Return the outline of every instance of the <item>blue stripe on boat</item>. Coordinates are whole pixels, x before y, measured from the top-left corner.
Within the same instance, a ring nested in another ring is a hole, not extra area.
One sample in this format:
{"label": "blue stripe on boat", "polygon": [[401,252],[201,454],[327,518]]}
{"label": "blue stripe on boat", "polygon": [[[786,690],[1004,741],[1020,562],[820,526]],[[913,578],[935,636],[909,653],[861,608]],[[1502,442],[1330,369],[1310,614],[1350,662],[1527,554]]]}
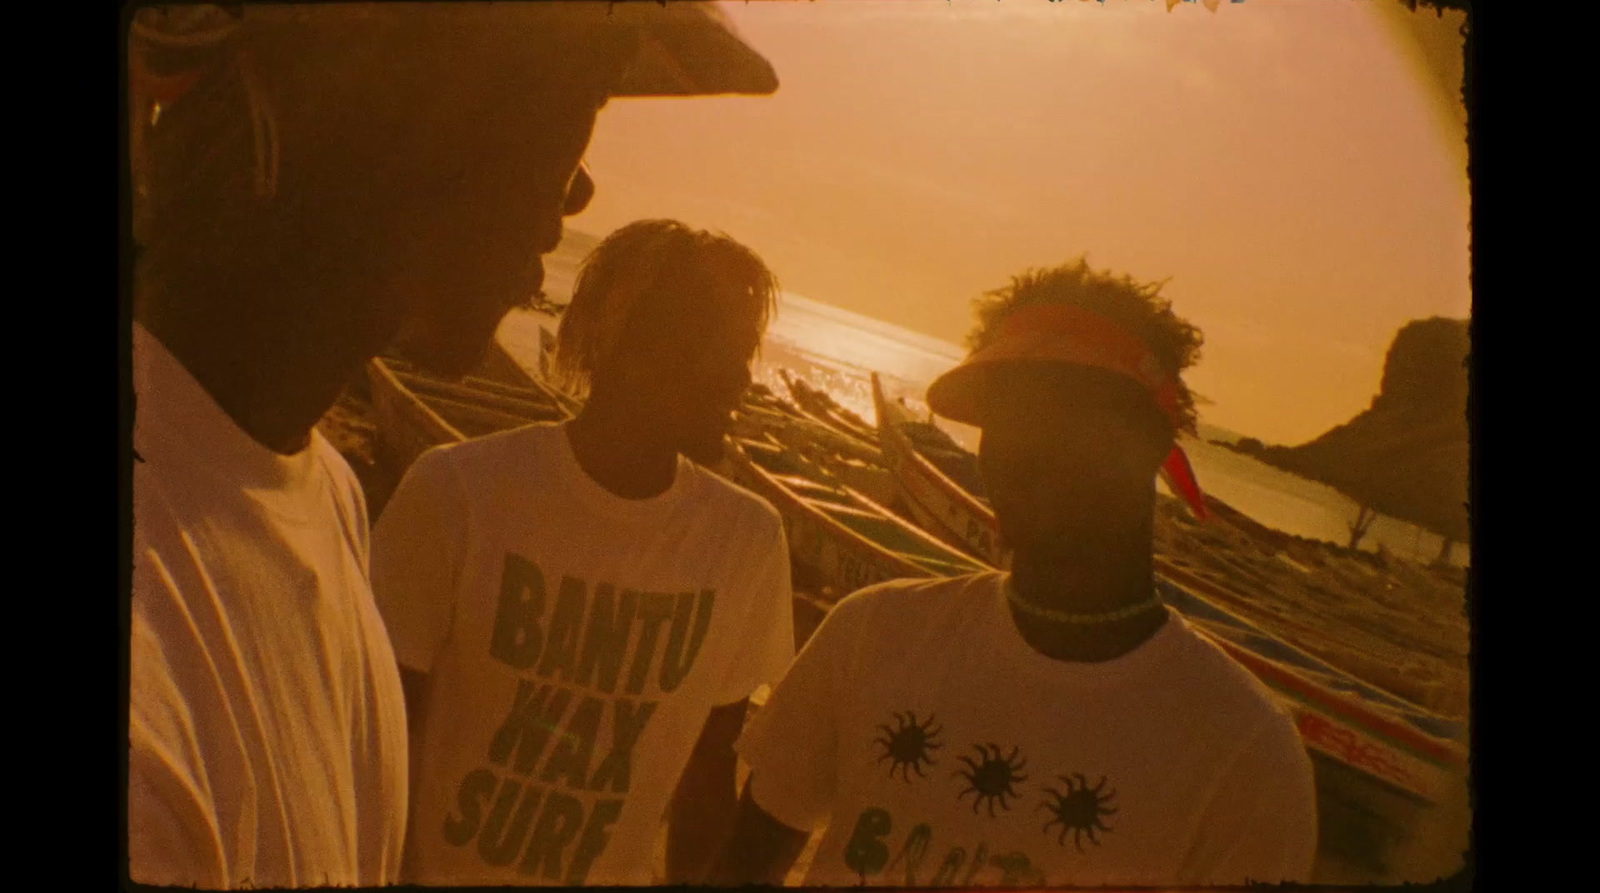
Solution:
{"label": "blue stripe on boat", "polygon": [[1267,633],[1248,621],[1199,598],[1166,581],[1158,581],[1157,588],[1163,600],[1186,616],[1219,625],[1237,633],[1232,639],[1241,646],[1265,658],[1312,674],[1329,687],[1342,693],[1354,694],[1367,702],[1380,705],[1413,727],[1435,737],[1455,740],[1464,729],[1462,722],[1417,711],[1415,706],[1358,681],[1343,671],[1300,650]]}

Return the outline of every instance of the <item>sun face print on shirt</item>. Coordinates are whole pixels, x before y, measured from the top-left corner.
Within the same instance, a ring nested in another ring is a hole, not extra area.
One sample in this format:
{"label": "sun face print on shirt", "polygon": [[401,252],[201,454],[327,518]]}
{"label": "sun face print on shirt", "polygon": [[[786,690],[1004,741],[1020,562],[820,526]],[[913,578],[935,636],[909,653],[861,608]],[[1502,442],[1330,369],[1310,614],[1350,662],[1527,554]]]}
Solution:
{"label": "sun face print on shirt", "polygon": [[1022,771],[1026,766],[1026,759],[1019,755],[1020,747],[1013,747],[1009,754],[1002,756],[1003,750],[998,744],[973,745],[978,755],[978,760],[965,756],[957,758],[966,768],[952,773],[966,780],[967,786],[957,795],[960,799],[970,793],[974,795],[973,810],[977,814],[980,806],[987,805],[989,816],[994,817],[997,801],[1003,811],[1010,809],[1008,798],[1020,797],[1014,786],[1028,779]]}
{"label": "sun face print on shirt", "polygon": [[[1097,847],[1104,844],[1100,836],[1113,830],[1105,821],[1119,811],[1113,804],[1117,793],[1103,774],[1092,786],[1083,773],[1074,772],[1069,775],[1056,775],[1059,785],[1034,786],[1039,794],[1034,813],[1045,812],[1048,817],[1041,830],[1064,847],[1070,842],[1080,852],[1085,852],[1084,840]],[[1034,791],[1027,790],[1027,760],[1019,746],[1006,747],[991,742],[971,745],[972,754],[955,758],[961,766],[949,774],[962,785],[956,795],[963,804],[970,794],[973,813],[998,818],[1011,810],[1014,800],[1033,799]],[[890,720],[877,725],[873,742],[879,767],[888,762],[888,776],[907,783],[932,777],[923,770],[939,765],[935,753],[945,745],[940,740],[943,729],[933,714],[921,719],[914,710],[892,712]]]}
{"label": "sun face print on shirt", "polygon": [[1057,776],[1065,787],[1065,792],[1052,787],[1044,787],[1046,798],[1037,808],[1048,811],[1053,815],[1043,828],[1048,832],[1052,825],[1061,825],[1057,843],[1064,846],[1069,831],[1079,852],[1083,851],[1081,840],[1086,835],[1092,844],[1100,845],[1096,831],[1108,832],[1112,830],[1102,822],[1102,818],[1115,814],[1118,810],[1107,806],[1115,796],[1115,790],[1106,790],[1107,780],[1103,775],[1092,789],[1082,774],[1074,772],[1072,776]]}
{"label": "sun face print on shirt", "polygon": [[934,718],[931,714],[925,722],[919,723],[914,712],[892,714],[897,726],[892,729],[886,724],[880,724],[877,728],[883,733],[873,741],[884,750],[877,762],[890,760],[889,775],[892,779],[897,771],[905,782],[911,781],[909,773],[914,771],[919,778],[926,777],[922,767],[935,765],[932,752],[944,746],[935,740],[941,730],[934,722]]}

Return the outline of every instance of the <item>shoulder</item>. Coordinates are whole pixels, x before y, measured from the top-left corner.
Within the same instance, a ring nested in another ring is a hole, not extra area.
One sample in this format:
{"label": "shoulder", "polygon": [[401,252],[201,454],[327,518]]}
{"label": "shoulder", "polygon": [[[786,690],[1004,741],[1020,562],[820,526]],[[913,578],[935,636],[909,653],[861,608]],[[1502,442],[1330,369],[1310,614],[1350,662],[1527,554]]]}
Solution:
{"label": "shoulder", "polygon": [[699,466],[693,466],[698,479],[698,501],[714,513],[727,519],[730,529],[748,533],[752,539],[765,543],[783,535],[782,516],[768,501],[751,491],[719,475]]}
{"label": "shoulder", "polygon": [[530,424],[428,449],[417,458],[420,463],[425,456],[432,463],[449,466],[466,471],[497,464],[512,455],[535,460],[557,446],[556,438],[563,436],[561,424],[545,422]]}
{"label": "shoulder", "polygon": [[161,469],[150,465],[147,459],[135,459],[133,466],[132,478],[133,528],[132,532],[136,549],[142,545],[150,545],[159,531],[176,527],[178,523],[175,510],[168,499]]}
{"label": "shoulder", "polygon": [[980,599],[998,589],[1003,576],[994,570],[981,573],[952,577],[933,577],[890,580],[862,588],[840,602],[840,608],[850,602],[875,605],[885,609],[913,607],[920,609],[956,607]]}
{"label": "shoulder", "polygon": [[1198,633],[1187,622],[1175,617],[1179,624],[1174,633],[1179,640],[1178,651],[1182,665],[1180,671],[1207,702],[1263,732],[1299,747],[1299,739],[1293,716],[1288,707],[1254,674],[1215,643]]}
{"label": "shoulder", "polygon": [[830,614],[863,625],[891,625],[902,632],[910,628],[939,626],[948,621],[958,621],[972,612],[982,610],[986,599],[998,589],[1002,576],[996,571],[963,576],[892,580],[862,588],[841,600]]}
{"label": "shoulder", "polygon": [[367,517],[365,494],[358,478],[348,461],[321,432],[313,429],[310,448],[315,451],[320,466],[329,484],[340,511],[350,515],[349,520],[364,529]]}
{"label": "shoulder", "polygon": [[510,463],[515,462],[518,474],[506,477],[507,484],[529,480],[554,446],[554,438],[561,436],[561,429],[557,424],[542,423],[528,425],[458,442],[434,446],[422,452],[406,471],[405,477],[415,479],[462,481],[502,475]]}
{"label": "shoulder", "polygon": [[963,635],[983,608],[985,592],[992,594],[1001,577],[996,572],[951,578],[898,579],[865,587],[843,598],[831,608],[805,646],[805,652],[818,654],[845,667],[857,667],[865,660],[883,666],[926,648],[930,642],[949,642],[952,635]]}
{"label": "shoulder", "polygon": [[355,473],[344,456],[320,430],[312,428],[310,446],[327,476],[342,488],[352,488],[359,491],[359,484]]}

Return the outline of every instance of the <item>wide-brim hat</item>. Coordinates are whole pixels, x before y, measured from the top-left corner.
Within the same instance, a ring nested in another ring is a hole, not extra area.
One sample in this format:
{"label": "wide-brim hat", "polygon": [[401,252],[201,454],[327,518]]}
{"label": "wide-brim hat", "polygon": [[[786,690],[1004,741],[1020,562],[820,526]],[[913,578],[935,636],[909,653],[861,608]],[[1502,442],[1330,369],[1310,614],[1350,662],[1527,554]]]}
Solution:
{"label": "wide-brim hat", "polygon": [[[1033,365],[1068,365],[1104,370],[1137,383],[1149,395],[1176,435],[1182,428],[1177,375],[1165,369],[1145,342],[1116,323],[1076,305],[1043,303],[1020,307],[997,323],[980,348],[973,351],[964,361],[935,380],[928,389],[926,402],[935,413],[957,422],[982,428],[985,422],[985,408],[992,399],[994,386],[1002,386],[1004,377],[995,372]],[[1205,503],[1186,455],[1176,440],[1161,470],[1170,487],[1201,517],[1206,517]]]}
{"label": "wide-brim hat", "polygon": [[[775,92],[779,82],[771,64],[739,35],[722,11],[705,2],[634,0],[618,2],[571,2],[442,4],[431,9],[504,17],[504,28],[572,28],[576,31],[600,27],[632,30],[639,37],[637,54],[610,94],[617,97],[692,96],[732,94],[765,95]],[[150,45],[176,51],[201,51],[223,43],[250,23],[252,15],[281,15],[292,7],[271,5],[256,13],[243,4],[148,6],[137,10],[130,24],[135,35]],[[408,4],[375,3],[302,8],[310,15],[383,16],[403,15]]]}
{"label": "wide-brim hat", "polygon": [[641,40],[638,56],[612,95],[623,97],[718,95],[722,94],[767,95],[775,92],[780,84],[772,65],[742,38],[722,10],[704,2],[676,2],[663,5],[649,1],[617,4],[614,15],[638,26]]}

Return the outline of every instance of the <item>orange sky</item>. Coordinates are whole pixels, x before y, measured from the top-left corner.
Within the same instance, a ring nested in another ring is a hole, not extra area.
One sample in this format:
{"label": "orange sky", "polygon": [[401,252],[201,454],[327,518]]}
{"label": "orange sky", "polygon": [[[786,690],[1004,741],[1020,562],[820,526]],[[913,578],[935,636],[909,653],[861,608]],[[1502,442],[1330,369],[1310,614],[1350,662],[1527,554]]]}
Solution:
{"label": "orange sky", "polygon": [[1061,263],[1087,251],[1092,264],[1146,279],[1171,278],[1165,294],[1206,333],[1205,355],[1187,379],[1207,399],[1204,420],[1273,442],[1302,443],[1365,408],[1376,390],[1388,341],[1409,318],[1469,315],[1468,195],[1460,108],[1438,101],[1440,81],[1459,89],[1459,68],[1430,78],[1425,58],[1450,60],[1461,16],[1378,8],[1394,0],[1264,0],[1167,9],[1161,0],[1050,3],[1046,0],[822,0],[723,4],[745,37],[772,61],[783,84],[775,97],[619,100],[603,111],[588,157],[600,192],[572,227],[599,235],[634,219],[664,215],[729,233],[762,253],[788,290],[959,343],[970,323],[970,298],[1027,267]]}

